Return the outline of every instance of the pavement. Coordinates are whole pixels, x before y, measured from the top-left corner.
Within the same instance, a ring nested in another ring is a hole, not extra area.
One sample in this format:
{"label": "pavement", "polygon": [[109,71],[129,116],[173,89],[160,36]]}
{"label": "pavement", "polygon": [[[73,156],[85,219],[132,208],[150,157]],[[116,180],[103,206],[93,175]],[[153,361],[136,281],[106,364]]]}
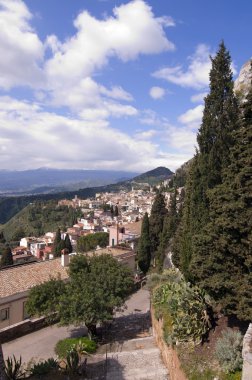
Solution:
{"label": "pavement", "polygon": [[[87,331],[85,327],[77,328],[73,326],[65,327],[58,327],[56,324],[42,329],[6,343],[2,345],[5,358],[14,354],[18,359],[21,355],[23,363],[27,363],[32,359],[36,360],[42,359],[46,359],[50,357],[56,357],[54,350],[56,343],[60,340],[69,337],[76,337],[86,335]],[[125,310],[117,312],[116,317],[139,314],[148,312],[150,305],[149,292],[144,289],[140,289],[129,298],[126,303],[127,308]]]}

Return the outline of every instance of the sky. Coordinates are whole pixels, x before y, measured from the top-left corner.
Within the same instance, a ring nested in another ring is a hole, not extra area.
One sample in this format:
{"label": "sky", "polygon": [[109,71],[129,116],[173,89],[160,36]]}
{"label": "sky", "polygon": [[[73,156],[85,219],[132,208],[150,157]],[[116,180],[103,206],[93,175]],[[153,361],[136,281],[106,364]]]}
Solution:
{"label": "sky", "polygon": [[195,151],[197,131],[200,125],[204,106],[204,98],[208,92],[209,76],[211,65],[210,56],[214,56],[222,39],[230,52],[235,80],[243,64],[251,58],[252,15],[252,2],[245,0],[148,0],[120,1],[116,0],[0,0],[0,169],[19,170],[34,169],[43,167],[65,169],[103,169],[142,172],[162,165],[174,170],[193,156]]}

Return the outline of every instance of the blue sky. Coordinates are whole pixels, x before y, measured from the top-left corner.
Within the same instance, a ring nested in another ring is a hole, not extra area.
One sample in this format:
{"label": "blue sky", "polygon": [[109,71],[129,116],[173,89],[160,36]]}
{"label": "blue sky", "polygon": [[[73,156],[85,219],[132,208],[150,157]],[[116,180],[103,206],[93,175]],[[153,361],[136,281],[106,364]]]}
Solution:
{"label": "blue sky", "polygon": [[201,121],[204,97],[208,91],[208,76],[210,68],[209,55],[214,55],[222,38],[231,53],[235,78],[243,64],[251,58],[250,40],[252,35],[251,11],[252,5],[249,1],[185,0],[162,1],[76,0],[0,0],[0,23],[1,27],[0,44],[0,169],[24,170],[38,167],[129,170],[141,172],[162,165],[174,170],[194,155],[196,134]]}

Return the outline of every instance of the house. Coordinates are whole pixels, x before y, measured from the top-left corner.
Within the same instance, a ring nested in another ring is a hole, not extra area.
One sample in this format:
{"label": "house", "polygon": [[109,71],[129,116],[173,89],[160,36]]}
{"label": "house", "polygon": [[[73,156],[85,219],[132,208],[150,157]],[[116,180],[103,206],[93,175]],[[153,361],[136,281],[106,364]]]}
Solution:
{"label": "house", "polygon": [[30,263],[5,268],[0,270],[0,330],[4,328],[20,322],[28,318],[28,317],[25,311],[25,305],[29,292],[31,288],[44,282],[49,281],[51,277],[55,277],[59,276],[63,279],[67,279],[68,277],[67,269],[63,262],[61,262],[62,258],[58,258],[52,260],[40,262]]}

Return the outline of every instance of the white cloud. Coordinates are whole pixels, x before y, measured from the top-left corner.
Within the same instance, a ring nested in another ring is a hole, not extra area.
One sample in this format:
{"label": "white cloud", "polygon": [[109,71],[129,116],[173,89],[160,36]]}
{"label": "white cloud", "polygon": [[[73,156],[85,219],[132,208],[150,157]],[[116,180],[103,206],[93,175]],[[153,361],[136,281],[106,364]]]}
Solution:
{"label": "white cloud", "polygon": [[0,54],[1,58],[0,63],[0,87],[7,89],[16,86],[24,85],[34,87],[42,84],[43,77],[43,73],[39,66],[39,62],[42,62],[44,50],[43,49],[43,45],[29,24],[32,16],[25,4],[20,0],[0,0],[0,23],[1,27],[0,40]]}
{"label": "white cloud", "polygon": [[166,92],[165,89],[160,87],[155,86],[150,89],[149,94],[152,98],[156,100],[158,99],[162,99],[165,95]]}
{"label": "white cloud", "polygon": [[147,140],[152,138],[159,133],[157,132],[159,131],[152,129],[144,131],[138,131],[135,135],[134,137],[139,140]]}
{"label": "white cloud", "polygon": [[163,68],[153,73],[153,76],[157,78],[164,79],[175,84],[179,85],[183,87],[190,87],[196,89],[203,89],[207,87],[209,82],[209,73],[211,68],[210,53],[211,55],[210,49],[207,45],[203,44],[197,45],[196,52],[192,56],[188,57],[189,63],[188,67],[185,71],[182,66],[168,67]]}
{"label": "white cloud", "polygon": [[199,105],[194,108],[188,110],[183,114],[178,117],[179,122],[180,122],[183,124],[185,124],[192,129],[199,128],[200,124],[201,124],[204,107],[203,105]]}
{"label": "white cloud", "polygon": [[205,97],[206,97],[208,93],[206,92],[203,92],[196,94],[192,96],[191,96],[190,100],[192,101],[190,102],[197,103],[201,103],[203,102]]}
{"label": "white cloud", "polygon": [[125,133],[106,124],[101,126],[93,121],[89,122],[76,118],[65,117],[45,111],[35,104],[15,100],[9,97],[0,97],[0,168],[19,169],[36,168],[42,166],[62,168],[121,169],[136,171],[143,171],[160,165],[175,168],[185,161],[186,154],[176,153],[171,154],[160,151],[159,146],[144,138],[140,139],[132,138]]}

